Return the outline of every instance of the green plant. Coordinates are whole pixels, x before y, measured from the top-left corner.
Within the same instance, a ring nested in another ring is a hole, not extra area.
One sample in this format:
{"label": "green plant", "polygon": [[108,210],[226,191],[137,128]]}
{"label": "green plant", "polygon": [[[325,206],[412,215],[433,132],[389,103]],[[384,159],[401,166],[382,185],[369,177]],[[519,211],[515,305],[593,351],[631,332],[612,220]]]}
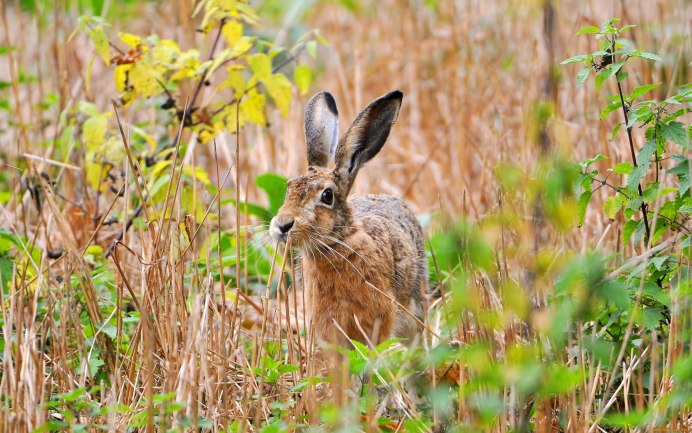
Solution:
{"label": "green plant", "polygon": [[[691,258],[689,221],[692,208],[692,195],[690,189],[692,127],[685,123],[686,114],[692,111],[692,84],[682,84],[672,96],[666,96],[664,83],[642,83],[627,92],[627,87],[632,81],[624,67],[636,59],[661,62],[660,56],[634,49],[631,42],[622,36],[635,25],[617,27],[618,19],[610,19],[599,28],[594,26],[583,27],[577,34],[592,34],[599,43],[599,51],[569,58],[562,64],[581,63],[586,67],[577,74],[577,84],[581,85],[594,72],[596,90],[613,81],[616,93],[606,98],[608,102],[600,114],[601,121],[617,113],[621,120],[613,127],[610,139],[614,144],[624,130],[631,159],[606,165],[604,155],[599,155],[581,162],[577,190],[580,224],[584,224],[585,211],[595,192],[605,188],[603,212],[610,220],[622,222],[622,248],[629,246],[640,255],[621,259],[623,263],[609,272],[609,278],[627,288],[632,305],[614,305],[606,311],[608,316],[602,331],[621,346],[615,363],[621,362],[627,351],[640,350],[648,332],[657,331],[661,335],[670,335],[672,323],[671,309],[678,308],[689,299],[691,284],[689,272]],[[668,405],[668,414],[685,406],[678,399],[678,405]],[[664,98],[644,100],[644,96],[653,92]],[[685,330],[678,338],[688,342],[691,334]],[[639,412],[640,421],[649,412]],[[606,391],[613,385],[614,377],[608,384]],[[606,169],[594,168],[597,162]]]}

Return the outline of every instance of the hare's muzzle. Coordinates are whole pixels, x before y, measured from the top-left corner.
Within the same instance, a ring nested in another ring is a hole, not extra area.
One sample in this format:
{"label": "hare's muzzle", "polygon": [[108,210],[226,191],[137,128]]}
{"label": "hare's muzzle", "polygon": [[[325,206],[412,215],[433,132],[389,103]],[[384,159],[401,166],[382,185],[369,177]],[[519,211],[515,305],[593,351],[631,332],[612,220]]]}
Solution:
{"label": "hare's muzzle", "polygon": [[291,219],[280,219],[278,216],[272,219],[270,226],[270,235],[276,240],[285,242],[287,239],[290,231],[294,224],[295,220]]}

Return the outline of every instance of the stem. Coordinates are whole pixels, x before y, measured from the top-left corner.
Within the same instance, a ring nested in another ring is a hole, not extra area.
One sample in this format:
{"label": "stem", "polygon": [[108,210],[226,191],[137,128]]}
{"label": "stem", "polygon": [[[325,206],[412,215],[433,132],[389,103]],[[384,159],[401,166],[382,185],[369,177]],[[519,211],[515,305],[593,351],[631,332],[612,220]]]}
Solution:
{"label": "stem", "polygon": [[[621,103],[621,107],[623,112],[630,149],[633,164],[634,168],[638,166],[634,146],[631,128],[629,122],[626,104],[624,98],[621,84],[616,75],[616,80]],[[647,212],[647,204],[642,200],[641,208],[643,215],[644,224],[645,224],[646,237],[647,243],[651,236],[651,232]],[[640,182],[638,185],[638,195],[643,198],[643,192],[641,184]]]}
{"label": "stem", "polygon": [[[195,108],[195,103],[200,92],[202,87],[206,80],[208,72],[211,66],[208,66],[204,71],[195,89],[189,105],[191,113]],[[222,33],[223,26],[225,25],[226,19],[220,20],[218,32],[211,48],[208,60],[212,60],[216,49],[220,40]]]}

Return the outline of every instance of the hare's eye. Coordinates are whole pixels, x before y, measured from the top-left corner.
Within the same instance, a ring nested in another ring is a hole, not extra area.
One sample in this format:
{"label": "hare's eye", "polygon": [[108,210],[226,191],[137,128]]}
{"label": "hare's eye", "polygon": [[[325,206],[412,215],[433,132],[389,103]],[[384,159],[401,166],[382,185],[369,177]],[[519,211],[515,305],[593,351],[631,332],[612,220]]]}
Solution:
{"label": "hare's eye", "polygon": [[327,205],[331,205],[333,202],[333,192],[331,188],[328,188],[323,191],[321,198],[321,201]]}

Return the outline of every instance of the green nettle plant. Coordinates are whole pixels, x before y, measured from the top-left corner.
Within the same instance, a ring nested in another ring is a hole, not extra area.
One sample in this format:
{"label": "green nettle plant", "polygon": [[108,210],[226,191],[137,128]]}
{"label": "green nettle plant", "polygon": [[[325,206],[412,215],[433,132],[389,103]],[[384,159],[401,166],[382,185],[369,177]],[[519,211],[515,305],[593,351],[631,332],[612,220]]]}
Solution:
{"label": "green nettle plant", "polygon": [[[602,211],[612,220],[623,219],[621,240],[624,247],[630,245],[641,254],[628,259],[609,274],[627,286],[633,306],[624,310],[612,309],[605,328],[612,339],[624,343],[617,362],[623,358],[624,348],[628,352],[642,346],[642,335],[647,331],[658,331],[659,335],[672,336],[671,309],[684,308],[690,294],[690,216],[692,212],[692,198],[690,187],[692,128],[684,122],[692,108],[692,84],[680,85],[676,93],[663,100],[644,99],[645,95],[658,92],[662,96],[670,86],[659,83],[643,84],[628,90],[627,63],[638,60],[661,62],[660,56],[635,49],[622,34],[636,26],[616,27],[617,19],[610,19],[600,28],[591,25],[583,28],[577,34],[592,34],[599,43],[598,51],[569,58],[561,64],[581,63],[586,67],[576,75],[577,85],[582,84],[593,74],[597,92],[607,82],[614,81],[615,94],[606,98],[608,103],[599,115],[601,120],[616,114],[622,117],[612,130],[611,141],[624,132],[629,148],[630,160],[612,163],[605,171],[593,168],[595,162],[607,160],[604,154],[579,162],[580,174],[577,190],[579,205],[579,225],[584,224],[586,209],[594,192],[605,187],[607,192]],[[689,391],[683,383],[686,376],[689,380],[689,360],[682,359],[673,371],[684,372],[672,397],[665,402],[673,412],[689,403]],[[689,343],[689,330],[683,329],[673,337]]]}

